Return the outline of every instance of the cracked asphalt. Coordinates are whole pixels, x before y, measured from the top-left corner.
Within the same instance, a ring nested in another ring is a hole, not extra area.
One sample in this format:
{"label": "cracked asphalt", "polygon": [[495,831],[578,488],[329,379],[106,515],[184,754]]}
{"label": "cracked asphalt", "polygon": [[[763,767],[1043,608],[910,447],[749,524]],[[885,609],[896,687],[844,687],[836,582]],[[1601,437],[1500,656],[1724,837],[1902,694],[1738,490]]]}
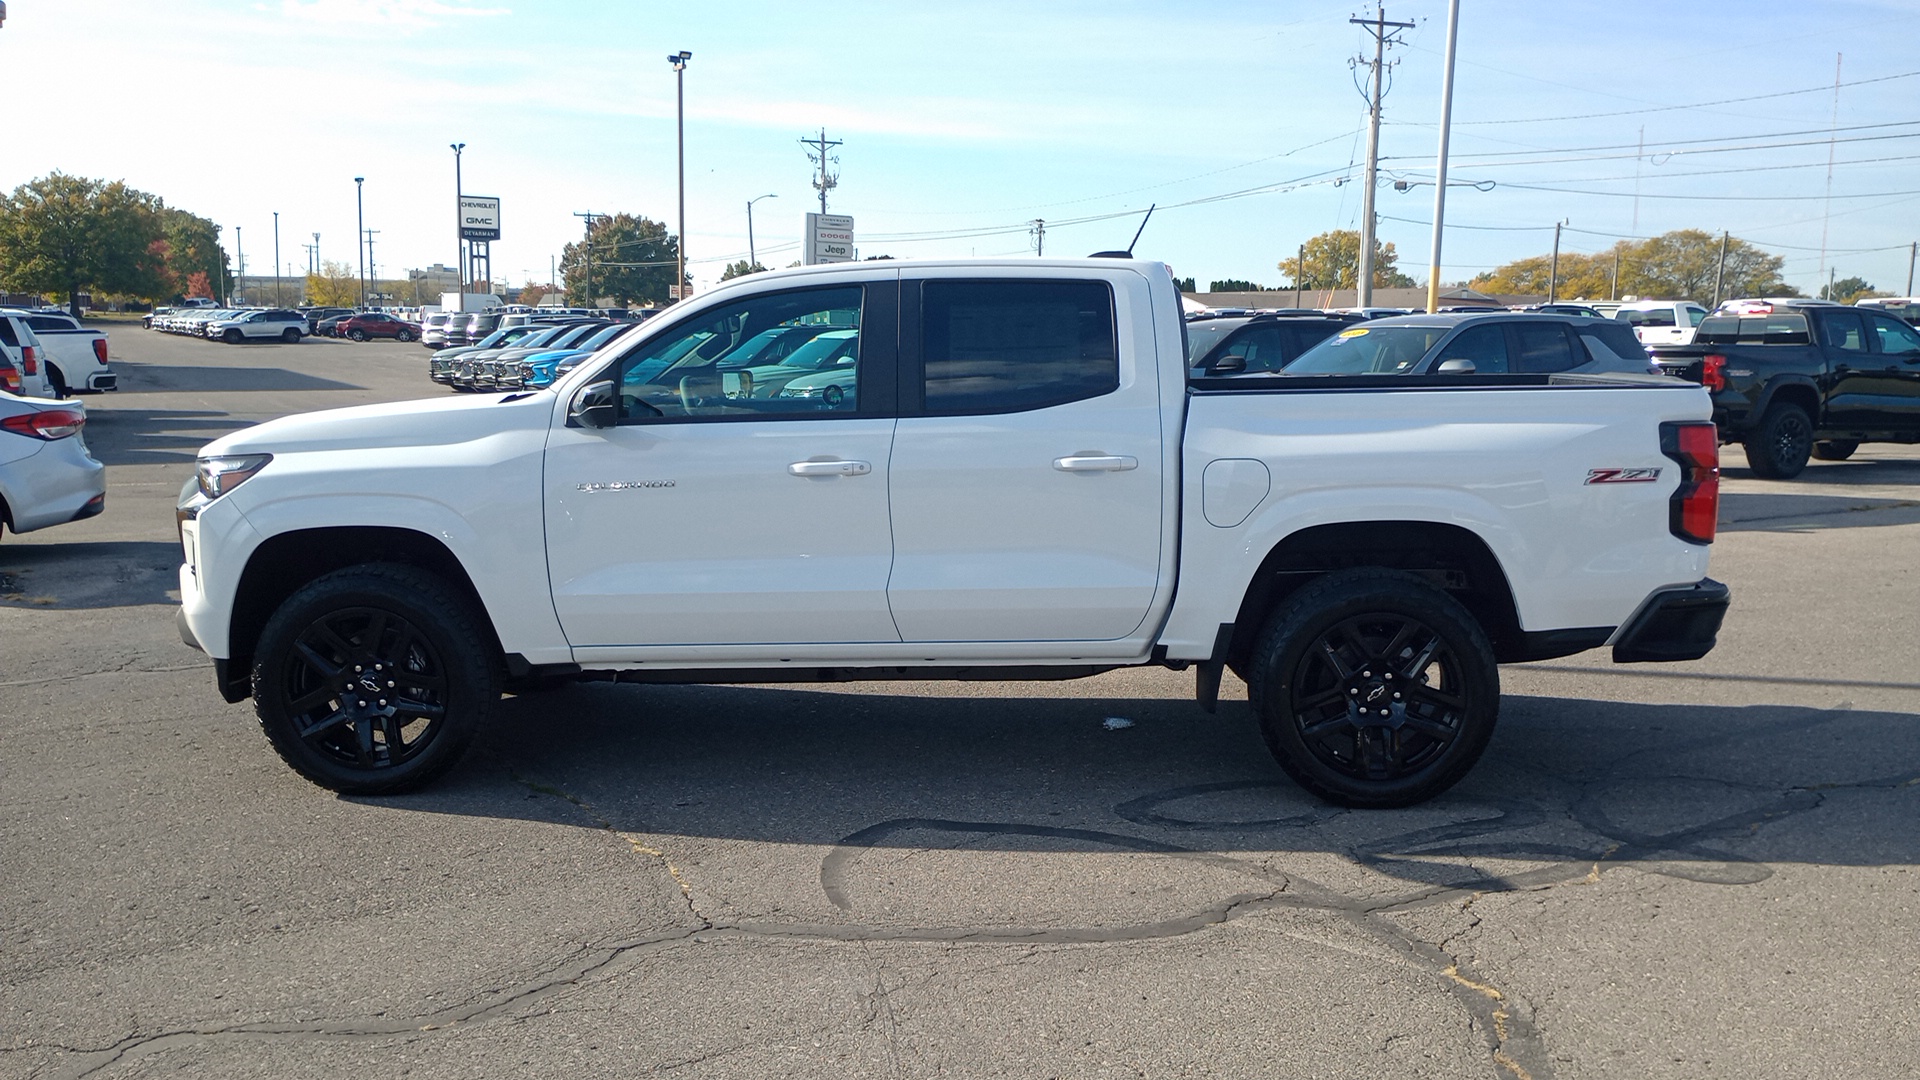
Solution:
{"label": "cracked asphalt", "polygon": [[1479,767],[1445,798],[1404,811],[1346,812],[1310,800],[1271,764],[1231,676],[1218,717],[1192,705],[1192,675],[1140,669],[1073,683],[712,687],[583,685],[507,700],[462,766],[428,792],[346,800],[309,785],[279,763],[245,707],[220,702],[207,663],[175,637],[173,499],[201,442],[283,412],[431,394],[418,346],[325,342],[229,347],[111,328],[124,391],[90,399],[89,443],[110,468],[104,516],[0,543],[0,1077],[668,1076],[687,1077],[1843,1077],[1907,1075],[1920,1051],[1920,745],[1920,449],[1873,446],[1786,483],[1755,481],[1732,450],[1712,571],[1736,596],[1718,650],[1697,664],[1613,666],[1603,652],[1505,668],[1502,724]]}

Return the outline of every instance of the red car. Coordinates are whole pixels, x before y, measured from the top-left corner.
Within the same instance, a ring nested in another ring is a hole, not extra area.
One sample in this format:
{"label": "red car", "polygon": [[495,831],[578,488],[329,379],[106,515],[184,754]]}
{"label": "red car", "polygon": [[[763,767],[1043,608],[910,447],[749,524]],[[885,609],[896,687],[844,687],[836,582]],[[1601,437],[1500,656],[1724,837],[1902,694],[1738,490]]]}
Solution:
{"label": "red car", "polygon": [[359,342],[380,337],[392,338],[402,342],[410,342],[418,338],[421,329],[416,325],[383,313],[374,312],[358,314],[338,322],[335,333]]}

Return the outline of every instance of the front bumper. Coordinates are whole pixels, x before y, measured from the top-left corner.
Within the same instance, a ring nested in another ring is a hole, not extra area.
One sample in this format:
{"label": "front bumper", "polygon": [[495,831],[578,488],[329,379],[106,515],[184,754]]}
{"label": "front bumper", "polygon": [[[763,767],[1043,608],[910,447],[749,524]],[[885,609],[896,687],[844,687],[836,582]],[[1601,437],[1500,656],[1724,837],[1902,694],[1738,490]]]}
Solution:
{"label": "front bumper", "polygon": [[1730,601],[1730,591],[1726,585],[1707,577],[1693,584],[1660,590],[1650,596],[1613,641],[1613,658],[1616,663],[1688,661],[1702,658],[1713,648]]}

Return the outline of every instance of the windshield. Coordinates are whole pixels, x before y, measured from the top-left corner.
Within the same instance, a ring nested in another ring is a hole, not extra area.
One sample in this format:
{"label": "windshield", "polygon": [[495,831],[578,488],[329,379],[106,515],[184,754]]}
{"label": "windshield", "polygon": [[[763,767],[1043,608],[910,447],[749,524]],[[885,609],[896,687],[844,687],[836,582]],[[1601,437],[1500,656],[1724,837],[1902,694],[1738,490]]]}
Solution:
{"label": "windshield", "polygon": [[629,328],[629,323],[605,327],[586,340],[571,347],[581,350],[589,350],[598,348]]}
{"label": "windshield", "polygon": [[1243,320],[1201,320],[1188,322],[1186,327],[1188,340],[1187,361],[1190,366],[1196,364],[1221,340],[1235,329],[1244,324]]}
{"label": "windshield", "polygon": [[752,366],[757,363],[774,363],[787,353],[813,336],[829,328],[825,325],[810,327],[780,325],[762,332],[720,358],[717,363],[728,368]]}
{"label": "windshield", "polygon": [[796,349],[780,362],[779,366],[814,370],[825,366],[839,356],[855,340],[856,332],[850,329],[821,334]]}
{"label": "windshield", "polygon": [[1282,370],[1289,375],[1325,374],[1400,374],[1412,371],[1432,347],[1451,330],[1448,326],[1414,325],[1379,326],[1374,325],[1349,328],[1316,344]]}

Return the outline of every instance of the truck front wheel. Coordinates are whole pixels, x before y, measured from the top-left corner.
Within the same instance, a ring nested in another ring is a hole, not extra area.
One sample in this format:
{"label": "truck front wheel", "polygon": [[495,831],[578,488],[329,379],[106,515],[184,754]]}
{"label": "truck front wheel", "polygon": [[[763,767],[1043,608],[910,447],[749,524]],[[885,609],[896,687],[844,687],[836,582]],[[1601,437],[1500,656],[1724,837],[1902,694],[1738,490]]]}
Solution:
{"label": "truck front wheel", "polygon": [[451,767],[477,732],[498,696],[498,666],[473,606],[439,577],[410,566],[374,563],[329,573],[298,590],[269,618],[256,647],[253,674],[255,709],[269,741],[288,764],[314,783],[344,794],[390,794],[418,787]]}
{"label": "truck front wheel", "polygon": [[1463,777],[1484,751],[1498,718],[1499,684],[1493,649],[1474,617],[1452,598],[1415,575],[1380,567],[1327,573],[1288,597],[1270,617],[1249,661],[1249,696],[1268,746],[1284,770],[1305,789],[1330,802],[1355,807],[1397,807],[1421,802],[1446,790]]}
{"label": "truck front wheel", "polygon": [[1792,479],[1805,469],[1813,447],[1813,426],[1805,410],[1794,404],[1780,403],[1770,406],[1744,443],[1745,455],[1750,467],[1757,476],[1770,479]]}

